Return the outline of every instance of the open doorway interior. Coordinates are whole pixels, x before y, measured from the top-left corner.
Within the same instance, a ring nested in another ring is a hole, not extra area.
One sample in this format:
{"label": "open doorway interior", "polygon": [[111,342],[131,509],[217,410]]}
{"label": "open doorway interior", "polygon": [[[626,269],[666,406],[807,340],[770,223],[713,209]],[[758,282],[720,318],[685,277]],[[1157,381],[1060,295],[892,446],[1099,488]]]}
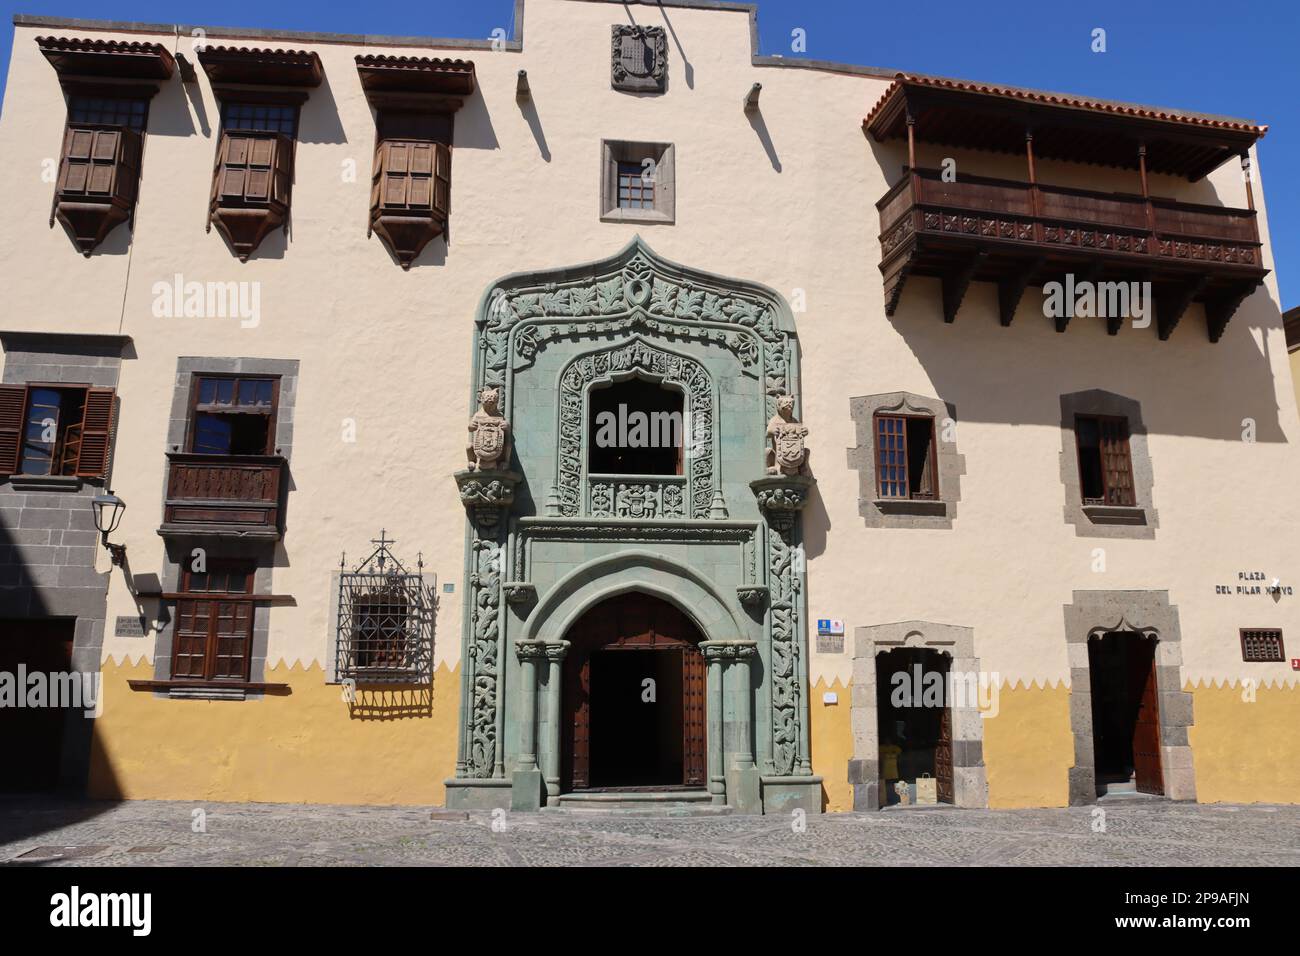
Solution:
{"label": "open doorway interior", "polygon": [[[54,790],[59,783],[66,720],[80,718],[81,711],[68,711],[50,690],[58,685],[57,675],[70,674],[75,624],[74,617],[36,620],[0,620],[0,672],[14,675],[14,693],[27,695],[22,706],[0,706],[0,790],[10,792],[37,792]],[[43,674],[45,691],[38,697],[31,696],[31,676]]]}
{"label": "open doorway interior", "polygon": [[917,802],[918,790],[924,791],[928,785],[916,781],[933,777],[938,803],[953,803],[951,708],[948,693],[949,655],[931,648],[896,648],[877,655],[877,707],[880,754],[880,807]]}
{"label": "open doorway interior", "polygon": [[1089,638],[1088,646],[1097,796],[1130,792],[1164,794],[1159,742],[1160,737],[1155,664],[1156,638],[1133,632],[1109,632]]}

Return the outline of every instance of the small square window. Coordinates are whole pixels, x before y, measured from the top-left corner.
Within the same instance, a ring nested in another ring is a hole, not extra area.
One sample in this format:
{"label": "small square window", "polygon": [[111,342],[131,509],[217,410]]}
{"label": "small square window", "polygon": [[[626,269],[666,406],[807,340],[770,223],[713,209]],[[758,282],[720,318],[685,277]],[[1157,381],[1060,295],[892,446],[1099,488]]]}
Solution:
{"label": "small square window", "polygon": [[1286,661],[1282,631],[1275,629],[1240,629],[1240,636],[1243,662],[1281,662]]}
{"label": "small square window", "polygon": [[675,146],[671,144],[604,140],[602,146],[601,220],[606,222],[671,223],[675,222]]}

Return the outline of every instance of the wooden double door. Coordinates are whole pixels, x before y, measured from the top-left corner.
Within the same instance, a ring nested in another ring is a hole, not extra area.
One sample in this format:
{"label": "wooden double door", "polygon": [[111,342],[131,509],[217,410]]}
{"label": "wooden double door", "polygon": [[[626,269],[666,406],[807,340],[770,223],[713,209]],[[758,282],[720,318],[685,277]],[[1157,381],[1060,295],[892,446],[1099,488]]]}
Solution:
{"label": "wooden double door", "polygon": [[703,788],[706,783],[706,694],[705,663],[698,646],[703,637],[689,618],[674,606],[648,595],[632,593],[605,601],[588,611],[567,633],[571,646],[563,668],[562,787],[567,790]]}

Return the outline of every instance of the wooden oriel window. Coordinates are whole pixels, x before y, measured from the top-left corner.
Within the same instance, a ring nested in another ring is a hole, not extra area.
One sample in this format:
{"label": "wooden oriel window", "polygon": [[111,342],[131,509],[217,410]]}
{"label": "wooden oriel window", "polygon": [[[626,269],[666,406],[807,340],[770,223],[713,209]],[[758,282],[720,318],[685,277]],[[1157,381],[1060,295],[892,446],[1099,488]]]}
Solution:
{"label": "wooden oriel window", "polygon": [[44,476],[106,477],[114,416],[115,394],[114,389],[39,383],[0,386],[0,474],[18,474]]}
{"label": "wooden oriel window", "polygon": [[295,103],[225,101],[222,105],[222,130],[217,152],[210,202],[210,220],[227,239],[241,261],[245,261],[272,229],[284,224],[289,210],[298,109]]}
{"label": "wooden oriel window", "polygon": [[88,256],[118,224],[130,220],[136,203],[148,99],[69,94],[68,116],[61,153],[51,225],[56,217],[68,228],[79,250]]}
{"label": "wooden oriel window", "polygon": [[446,232],[450,214],[452,117],[448,114],[383,111],[379,115],[370,209],[370,230],[380,236],[404,269],[408,269],[429,241]]}
{"label": "wooden oriel window", "polygon": [[270,455],[274,453],[276,415],[278,403],[279,379],[275,377],[196,375],[192,387],[188,451],[194,454],[225,455]]}
{"label": "wooden oriel window", "polygon": [[210,560],[204,572],[186,569],[182,576],[182,595],[177,602],[172,661],[172,678],[211,681],[227,680],[244,682],[249,680],[254,609],[256,603],[252,600],[255,569],[253,563]]}
{"label": "wooden oriel window", "polygon": [[877,414],[875,418],[877,485],[879,499],[935,500],[939,497],[936,459],[934,418],[930,416]]}
{"label": "wooden oriel window", "polygon": [[1243,662],[1282,662],[1286,660],[1282,633],[1281,629],[1240,629],[1240,638]]}
{"label": "wooden oriel window", "polygon": [[1075,428],[1082,499],[1084,505],[1105,505],[1133,507],[1136,503],[1127,419],[1114,416],[1081,415],[1076,417]]}

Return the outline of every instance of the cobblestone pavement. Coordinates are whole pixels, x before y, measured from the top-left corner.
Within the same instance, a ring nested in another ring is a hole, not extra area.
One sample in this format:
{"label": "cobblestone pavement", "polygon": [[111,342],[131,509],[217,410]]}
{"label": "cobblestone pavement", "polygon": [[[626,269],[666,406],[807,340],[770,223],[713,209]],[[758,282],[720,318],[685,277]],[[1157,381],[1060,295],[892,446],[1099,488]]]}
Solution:
{"label": "cobblestone pavement", "polygon": [[[271,866],[317,865],[624,866],[1006,865],[1167,866],[1191,865],[1300,866],[1300,806],[1128,804],[1105,808],[1105,832],[1095,832],[1093,808],[985,811],[927,808],[808,817],[801,833],[791,817],[606,813],[572,811],[504,815],[505,829],[495,830],[489,812],[433,820],[428,808],[195,803],[142,801],[113,803],[0,800],[0,864],[57,866],[202,865]],[[205,811],[206,832],[192,832],[193,810]]]}

